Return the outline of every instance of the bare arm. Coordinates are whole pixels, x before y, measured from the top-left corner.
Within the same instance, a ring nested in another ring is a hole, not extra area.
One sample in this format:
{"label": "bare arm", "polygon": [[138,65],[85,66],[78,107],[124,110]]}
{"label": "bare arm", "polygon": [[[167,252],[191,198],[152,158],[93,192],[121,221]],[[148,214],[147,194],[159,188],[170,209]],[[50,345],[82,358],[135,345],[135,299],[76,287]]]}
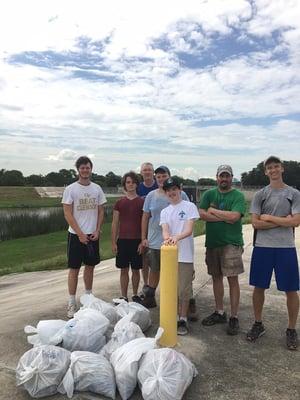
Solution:
{"label": "bare arm", "polygon": [[254,229],[258,229],[263,230],[276,228],[279,225],[273,224],[275,223],[268,222],[261,220],[260,216],[257,214],[252,213],[251,216],[251,222]]}
{"label": "bare arm", "polygon": [[213,215],[221,220],[221,221],[232,224],[236,222],[241,218],[241,214],[240,212],[232,211],[227,211],[221,210],[211,207],[207,210],[208,213]]}
{"label": "bare arm", "polygon": [[148,242],[147,238],[148,232],[148,227],[150,216],[150,212],[146,212],[144,211],[142,216],[141,229],[141,234],[142,244],[144,247],[148,247]]}
{"label": "bare arm", "polygon": [[73,215],[73,205],[71,204],[63,204],[64,217],[69,225],[76,233],[80,241],[80,242],[85,244],[88,243],[88,239],[87,235],[82,232]]}
{"label": "bare arm", "polygon": [[111,228],[111,237],[112,251],[115,253],[117,253],[117,240],[119,228],[119,211],[115,210],[113,210],[113,216]]}
{"label": "bare arm", "polygon": [[[177,242],[193,234],[193,228],[195,220],[193,219],[190,220],[188,220],[185,225],[184,230],[182,233],[166,237],[166,239],[163,235],[164,240],[164,244],[175,245],[177,244]],[[169,231],[168,224],[162,224],[163,232],[165,228],[166,229],[165,232],[168,233],[169,233]]]}
{"label": "bare arm", "polygon": [[216,216],[210,213],[209,213],[204,209],[199,209],[200,218],[205,221],[208,222],[221,222],[222,220]]}
{"label": "bare arm", "polygon": [[90,239],[94,241],[98,240],[100,236],[101,230],[101,226],[103,225],[104,217],[104,209],[103,205],[98,205],[98,209],[97,226],[95,232],[94,232],[90,235]]}
{"label": "bare arm", "polygon": [[300,214],[289,215],[285,217],[280,217],[266,214],[262,214],[260,217],[261,220],[265,222],[274,224],[278,226],[285,227],[295,227],[299,226],[300,222]]}

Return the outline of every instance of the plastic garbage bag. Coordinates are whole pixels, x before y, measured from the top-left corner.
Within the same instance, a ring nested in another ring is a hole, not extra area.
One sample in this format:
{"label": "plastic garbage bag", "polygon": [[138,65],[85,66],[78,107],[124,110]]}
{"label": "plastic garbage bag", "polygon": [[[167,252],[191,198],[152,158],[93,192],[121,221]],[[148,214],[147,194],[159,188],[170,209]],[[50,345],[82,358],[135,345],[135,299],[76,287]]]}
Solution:
{"label": "plastic garbage bag", "polygon": [[173,349],[165,348],[149,350],[142,358],[139,366],[138,377],[138,381],[142,391],[143,400],[181,400],[186,390],[191,383],[193,379],[198,373],[193,363],[182,354]]}
{"label": "plastic garbage bag", "polygon": [[95,310],[89,309],[83,309],[74,314],[74,318],[68,321],[64,327],[55,335],[54,340],[61,344],[62,347],[71,351],[88,351],[98,353],[102,347],[106,344],[106,339],[104,335],[109,325],[109,320],[101,313]]}
{"label": "plastic garbage bag", "polygon": [[116,308],[117,312],[120,316],[121,317],[123,317],[131,312],[134,312],[134,315],[131,321],[139,325],[143,332],[147,330],[151,325],[151,319],[150,312],[147,308],[140,304],[135,302],[126,302],[125,300],[121,299],[113,299],[114,303],[119,303]]}
{"label": "plastic garbage bag", "polygon": [[70,366],[65,376],[58,389],[59,393],[66,394],[70,399],[73,395],[74,391],[88,391],[102,395],[114,399],[116,395],[116,385],[114,373],[112,366],[108,360],[101,355],[89,352],[80,351],[76,351],[71,354],[71,361]]}
{"label": "plastic garbage bag", "polygon": [[93,309],[98,311],[102,313],[102,314],[106,316],[110,322],[111,325],[115,325],[115,324],[120,318],[120,317],[116,310],[115,306],[96,297],[92,294],[85,294],[80,297],[80,301],[83,306],[84,309],[87,308]]}
{"label": "plastic garbage bag", "polygon": [[24,332],[28,334],[33,333],[35,334],[27,337],[27,341],[34,346],[37,346],[45,344],[51,344],[55,345],[57,344],[54,337],[57,332],[64,327],[67,321],[56,319],[58,320],[43,320],[39,321],[36,327],[30,325],[24,326]]}
{"label": "plastic garbage bag", "polygon": [[134,313],[130,313],[118,321],[111,336],[111,338],[101,350],[100,354],[107,358],[109,360],[112,353],[118,348],[132,340],[139,338],[145,337],[141,329],[138,325],[131,321],[132,316],[133,318]]}
{"label": "plastic garbage bag", "polygon": [[130,341],[119,348],[112,353],[110,360],[114,368],[117,386],[122,400],[127,400],[133,393],[137,384],[137,379],[138,363],[143,354],[157,346],[157,343],[163,333],[163,329],[159,328],[155,337],[156,338],[140,338]]}
{"label": "plastic garbage bag", "polygon": [[22,386],[32,397],[37,398],[53,395],[53,394],[57,393],[57,389],[69,367],[71,353],[65,349],[51,345],[40,345],[42,346],[35,347],[23,354],[18,363],[16,370],[16,376],[17,386]]}

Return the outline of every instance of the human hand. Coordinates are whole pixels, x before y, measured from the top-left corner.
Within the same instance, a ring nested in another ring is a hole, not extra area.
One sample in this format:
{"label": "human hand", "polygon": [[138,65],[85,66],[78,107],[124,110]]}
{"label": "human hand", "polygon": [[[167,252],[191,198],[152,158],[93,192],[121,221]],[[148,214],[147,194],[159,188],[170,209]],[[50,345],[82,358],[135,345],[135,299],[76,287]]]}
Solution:
{"label": "human hand", "polygon": [[79,241],[84,244],[87,244],[89,241],[89,239],[87,235],[82,233],[79,235],[78,234]]}
{"label": "human hand", "polygon": [[112,252],[115,254],[117,254],[117,245],[114,241],[114,243],[112,243]]}
{"label": "human hand", "polygon": [[93,241],[97,241],[99,239],[100,233],[99,231],[96,231],[92,233],[89,237],[89,239]]}

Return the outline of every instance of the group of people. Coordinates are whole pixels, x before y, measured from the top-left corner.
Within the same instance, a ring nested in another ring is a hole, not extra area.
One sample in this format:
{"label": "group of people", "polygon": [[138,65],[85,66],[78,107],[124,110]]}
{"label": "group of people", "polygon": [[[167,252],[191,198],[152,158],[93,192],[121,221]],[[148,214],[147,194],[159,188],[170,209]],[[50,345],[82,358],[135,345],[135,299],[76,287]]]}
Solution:
{"label": "group of people", "polygon": [[[246,202],[242,192],[232,187],[233,170],[230,165],[220,165],[216,172],[217,187],[206,191],[201,197],[199,209],[189,199],[176,177],[172,177],[168,168],[162,165],[154,170],[153,165],[147,162],[141,165],[142,183],[134,171],[127,172],[122,179],[124,194],[114,205],[111,232],[112,249],[116,256],[116,267],[120,269],[121,298],[128,301],[128,290],[131,268],[132,300],[148,308],[157,307],[155,292],[160,280],[160,249],[162,245],[178,245],[178,334],[184,335],[189,332],[188,320],[196,320],[192,282],[195,275],[193,229],[195,221],[200,218],[206,222],[206,262],[208,273],[212,277],[215,311],[201,321],[204,327],[228,322],[227,331],[228,335],[236,335],[239,331],[238,313],[240,300],[239,274],[244,273],[243,254],[242,218],[246,211]],[[269,156],[264,163],[265,173],[271,183],[256,193],[250,206],[251,220],[254,230],[254,238],[250,272],[250,285],[254,286],[253,295],[254,322],[247,334],[248,341],[255,341],[265,333],[262,317],[265,289],[269,288],[274,269],[277,289],[286,293],[288,314],[288,326],[286,332],[286,345],[293,351],[298,345],[296,326],[299,309],[299,271],[294,238],[294,228],[300,224],[300,192],[283,182],[283,163],[277,156]],[[67,314],[71,319],[76,311],[76,292],[80,267],[85,264],[83,277],[86,293],[92,292],[94,266],[100,262],[99,251],[99,238],[104,217],[105,196],[100,186],[91,181],[92,161],[84,156],[75,161],[79,179],[65,189],[62,200],[65,217],[69,225],[67,254],[69,271],[68,278],[69,299]],[[225,276],[229,281],[230,313],[229,320],[223,308],[224,287],[223,280]],[[142,271],[143,287],[139,294],[140,271]]]}

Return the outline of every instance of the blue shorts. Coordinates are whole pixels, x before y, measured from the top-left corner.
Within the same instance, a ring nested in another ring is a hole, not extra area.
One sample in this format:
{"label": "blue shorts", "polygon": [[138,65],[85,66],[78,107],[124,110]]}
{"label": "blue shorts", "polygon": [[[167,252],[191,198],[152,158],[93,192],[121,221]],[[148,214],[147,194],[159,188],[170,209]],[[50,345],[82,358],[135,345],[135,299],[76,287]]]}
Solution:
{"label": "blue shorts", "polygon": [[280,248],[258,247],[254,247],[251,260],[250,275],[250,285],[260,288],[266,289],[270,287],[271,278],[274,268],[276,282],[278,290],[287,292],[290,291],[299,291],[299,270],[298,266],[297,253],[295,248]]}

